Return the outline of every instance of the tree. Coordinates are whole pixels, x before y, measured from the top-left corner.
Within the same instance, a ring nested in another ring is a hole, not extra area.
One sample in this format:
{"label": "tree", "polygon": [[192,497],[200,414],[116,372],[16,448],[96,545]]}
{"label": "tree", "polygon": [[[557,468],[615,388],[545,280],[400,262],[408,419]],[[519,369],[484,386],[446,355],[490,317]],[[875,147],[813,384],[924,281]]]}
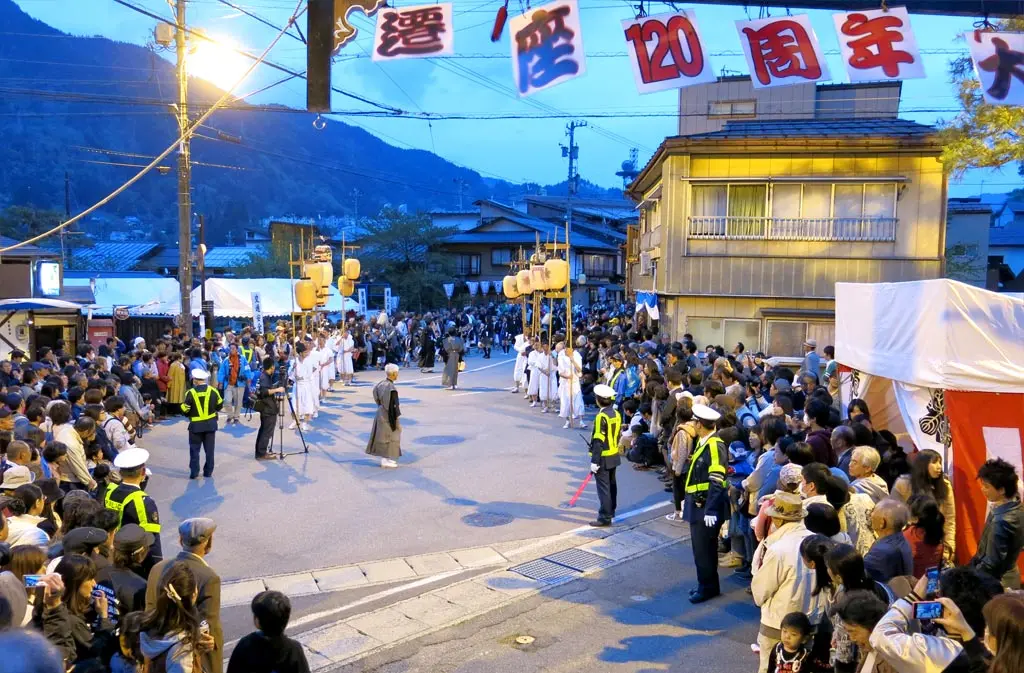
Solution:
{"label": "tree", "polygon": [[235,275],[240,278],[289,278],[289,254],[286,246],[280,245],[268,245],[264,251],[254,250],[247,264],[235,268]]}
{"label": "tree", "polygon": [[24,240],[49,230],[61,223],[63,219],[62,214],[56,211],[23,206],[9,206],[0,213],[0,235],[12,238],[18,241]]}
{"label": "tree", "polygon": [[982,261],[976,251],[976,246],[969,247],[961,242],[947,247],[946,252],[946,258],[945,273],[946,277],[964,282],[984,281],[987,270],[987,264]]}
{"label": "tree", "polygon": [[[967,169],[1000,167],[1009,163],[1024,161],[1024,107],[988,105],[984,102],[979,82],[976,78],[970,56],[951,60],[950,71],[962,109],[955,118],[944,127],[942,135],[944,146],[942,158],[947,170],[956,176],[962,175]],[[1024,17],[1017,17],[998,23],[995,30],[1015,32],[1024,31]],[[1020,82],[1014,82],[1014,86],[1020,86]]]}
{"label": "tree", "polygon": [[455,228],[436,227],[428,215],[421,213],[410,215],[393,208],[383,208],[377,216],[363,220],[360,224],[364,234],[359,237],[362,247],[359,256],[369,276],[390,283],[392,294],[400,297],[403,305],[420,311],[438,306],[446,300],[442,284],[450,279],[444,259],[436,250],[445,238],[455,232]]}

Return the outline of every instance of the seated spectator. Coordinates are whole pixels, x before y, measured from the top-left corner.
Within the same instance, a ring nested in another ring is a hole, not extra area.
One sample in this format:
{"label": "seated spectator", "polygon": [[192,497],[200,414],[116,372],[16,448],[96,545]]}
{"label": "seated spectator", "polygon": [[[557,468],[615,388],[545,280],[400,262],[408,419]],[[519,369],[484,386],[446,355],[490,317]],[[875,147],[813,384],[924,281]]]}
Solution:
{"label": "seated spectator", "polygon": [[881,461],[881,457],[875,448],[866,446],[857,446],[853,451],[849,466],[852,479],[851,487],[855,492],[867,494],[872,500],[876,504],[888,496],[888,487],[884,480],[875,473]]}
{"label": "seated spectator", "polygon": [[977,551],[969,565],[1000,580],[1005,588],[1020,589],[1020,575],[1017,563],[1024,541],[1024,515],[1019,494],[1019,480],[1014,466],[1001,459],[993,459],[985,462],[979,470],[977,478],[982,492],[991,505],[979,542]]}
{"label": "seated spectator", "polygon": [[912,497],[909,503],[910,515],[910,524],[903,532],[911,548],[913,563],[913,577],[922,577],[928,568],[938,566],[943,558],[944,518],[934,498],[926,495],[917,495]]}
{"label": "seated spectator", "polygon": [[264,591],[255,596],[251,604],[254,624],[257,631],[243,637],[234,648],[228,666],[227,673],[309,673],[309,667],[301,645],[296,641],[284,635],[291,613],[290,600],[283,594],[276,591]]}
{"label": "seated spectator", "polygon": [[875,506],[871,516],[871,524],[876,540],[864,558],[865,567],[869,576],[880,582],[888,582],[894,578],[913,574],[913,560],[911,548],[903,532],[909,520],[909,511],[904,503],[893,499],[885,499]]}

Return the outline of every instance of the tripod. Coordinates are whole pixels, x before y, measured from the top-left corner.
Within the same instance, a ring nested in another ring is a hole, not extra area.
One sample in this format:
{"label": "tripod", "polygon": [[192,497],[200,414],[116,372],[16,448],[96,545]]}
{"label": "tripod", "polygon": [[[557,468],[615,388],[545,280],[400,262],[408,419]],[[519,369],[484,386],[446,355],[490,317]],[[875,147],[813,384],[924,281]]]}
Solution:
{"label": "tripod", "polygon": [[[276,394],[278,405],[278,429],[279,433],[278,440],[278,456],[281,461],[287,456],[291,455],[308,454],[309,450],[303,434],[300,421],[296,414],[289,395],[285,392]],[[283,447],[283,439],[285,427],[285,410],[282,402],[282,398],[287,401],[288,408],[295,423],[303,447],[303,451],[285,453]]]}

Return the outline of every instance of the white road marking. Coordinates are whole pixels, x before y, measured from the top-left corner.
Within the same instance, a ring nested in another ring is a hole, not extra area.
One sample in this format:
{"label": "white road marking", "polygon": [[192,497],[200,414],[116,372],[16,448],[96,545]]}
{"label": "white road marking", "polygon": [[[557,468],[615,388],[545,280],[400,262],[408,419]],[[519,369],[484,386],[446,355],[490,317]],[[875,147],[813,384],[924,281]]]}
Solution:
{"label": "white road marking", "polygon": [[[469,369],[459,373],[462,375],[469,373],[481,371],[507,364],[515,363],[515,358],[503,361],[494,363],[473,369]],[[443,374],[435,375],[413,379],[405,379],[411,382],[416,382],[442,378]]]}
{"label": "white road marking", "polygon": [[486,392],[501,392],[499,391],[474,391],[472,392],[465,392],[452,395],[450,397],[459,397],[463,396],[472,395],[482,394]]}

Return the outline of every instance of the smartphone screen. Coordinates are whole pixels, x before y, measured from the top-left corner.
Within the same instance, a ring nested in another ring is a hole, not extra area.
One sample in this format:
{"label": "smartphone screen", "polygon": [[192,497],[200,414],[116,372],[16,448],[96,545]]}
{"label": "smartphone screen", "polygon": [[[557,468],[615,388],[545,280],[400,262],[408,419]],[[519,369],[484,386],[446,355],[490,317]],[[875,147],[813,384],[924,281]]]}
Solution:
{"label": "smartphone screen", "polygon": [[937,601],[923,601],[914,603],[914,618],[921,620],[929,620],[941,617],[943,613],[943,607],[941,603]]}
{"label": "smartphone screen", "polygon": [[24,586],[27,588],[31,588],[36,587],[43,576],[41,575],[24,575]]}
{"label": "smartphone screen", "polygon": [[930,597],[938,593],[939,589],[939,584],[940,568],[937,566],[926,569],[927,580],[926,591],[926,595]]}

